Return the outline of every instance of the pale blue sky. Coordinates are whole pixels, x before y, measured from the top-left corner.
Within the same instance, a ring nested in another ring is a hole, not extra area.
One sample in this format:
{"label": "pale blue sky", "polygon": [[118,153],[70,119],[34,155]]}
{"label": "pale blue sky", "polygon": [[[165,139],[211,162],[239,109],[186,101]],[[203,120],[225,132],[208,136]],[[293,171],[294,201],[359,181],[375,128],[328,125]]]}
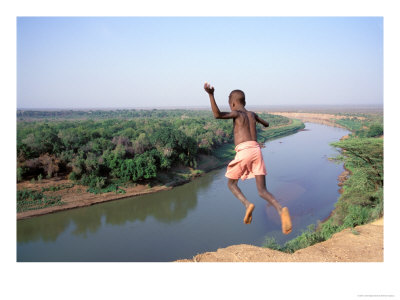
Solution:
{"label": "pale blue sky", "polygon": [[78,17],[65,18],[18,17],[17,22],[17,108],[120,108],[186,106],[209,106],[209,100],[202,87],[205,80],[215,85],[217,104],[226,105],[229,92],[234,89],[242,89],[246,94],[248,105],[334,105],[339,104],[368,105],[383,105],[383,18],[379,17],[323,17],[319,18],[240,17],[176,17],[117,17],[113,18],[93,17],[84,18]]}

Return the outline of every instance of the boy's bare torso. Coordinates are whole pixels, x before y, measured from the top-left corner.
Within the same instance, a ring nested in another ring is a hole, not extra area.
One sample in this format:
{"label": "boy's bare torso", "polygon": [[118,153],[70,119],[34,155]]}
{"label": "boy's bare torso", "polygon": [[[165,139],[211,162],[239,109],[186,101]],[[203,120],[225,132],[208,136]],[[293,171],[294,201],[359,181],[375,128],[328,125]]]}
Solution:
{"label": "boy's bare torso", "polygon": [[257,141],[256,122],[255,113],[244,109],[242,110],[237,110],[238,116],[233,119],[234,142],[236,146],[237,145],[243,142],[250,141]]}

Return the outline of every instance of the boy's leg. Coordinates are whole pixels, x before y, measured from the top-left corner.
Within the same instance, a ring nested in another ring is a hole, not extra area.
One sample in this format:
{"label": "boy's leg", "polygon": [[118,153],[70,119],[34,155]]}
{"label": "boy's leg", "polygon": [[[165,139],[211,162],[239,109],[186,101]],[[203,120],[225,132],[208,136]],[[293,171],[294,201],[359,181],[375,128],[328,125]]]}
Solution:
{"label": "boy's leg", "polygon": [[282,208],[282,207],[272,194],[267,190],[265,180],[265,175],[256,175],[255,177],[256,179],[256,183],[259,195],[261,197],[267,201],[272,205],[273,205],[276,210],[277,210],[279,214],[281,214]]}
{"label": "boy's leg", "polygon": [[275,207],[281,217],[282,227],[282,232],[285,234],[289,234],[292,230],[291,220],[288,209],[287,207],[282,208],[282,207],[272,194],[267,190],[265,180],[265,175],[256,175],[255,178],[256,178],[256,182],[259,195],[268,202]]}
{"label": "boy's leg", "polygon": [[252,220],[252,212],[254,209],[254,204],[250,203],[243,194],[237,185],[238,179],[230,179],[229,177],[228,182],[228,186],[231,191],[235,197],[239,199],[246,208],[246,213],[244,219],[244,223],[246,224],[250,224]]}

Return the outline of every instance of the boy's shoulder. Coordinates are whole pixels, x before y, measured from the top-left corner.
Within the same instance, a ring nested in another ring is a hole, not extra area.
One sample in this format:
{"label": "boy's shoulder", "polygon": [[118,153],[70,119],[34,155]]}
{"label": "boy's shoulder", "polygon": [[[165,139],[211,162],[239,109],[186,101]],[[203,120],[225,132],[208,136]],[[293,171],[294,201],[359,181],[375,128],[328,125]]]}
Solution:
{"label": "boy's shoulder", "polygon": [[253,117],[256,118],[257,116],[257,114],[255,112],[247,110],[245,111],[238,110],[237,112],[237,116],[236,118],[238,118],[238,117],[241,118],[245,116],[247,116],[248,118],[249,114]]}

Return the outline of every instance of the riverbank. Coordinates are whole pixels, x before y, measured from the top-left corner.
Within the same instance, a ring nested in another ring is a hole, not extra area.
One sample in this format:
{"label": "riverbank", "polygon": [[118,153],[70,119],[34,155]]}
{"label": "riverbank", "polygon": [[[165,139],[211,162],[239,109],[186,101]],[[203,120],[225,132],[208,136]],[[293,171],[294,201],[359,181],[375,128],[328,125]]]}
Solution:
{"label": "riverbank", "polygon": [[197,255],[190,259],[184,259],[176,261],[178,262],[383,262],[384,245],[383,241],[384,223],[383,218],[368,224],[345,229],[333,235],[329,240],[298,250],[293,253],[286,253],[279,251],[266,248],[243,244],[231,246],[219,249],[214,252],[208,252]]}
{"label": "riverbank", "polygon": [[[303,122],[311,122],[336,127],[347,129],[349,129],[335,122],[335,120],[345,119],[349,117],[347,116],[339,115],[324,113],[316,113],[294,112],[268,112],[269,114],[278,115],[290,118],[294,118],[302,121]],[[356,118],[357,119],[362,120],[366,119],[364,117],[360,117],[352,116],[352,118]]]}
{"label": "riverbank", "polygon": [[[234,158],[235,153],[233,144],[225,144],[215,150],[212,155],[199,155],[198,165],[196,169],[187,167],[177,167],[167,172],[159,172],[155,181],[144,181],[142,184],[132,183],[120,187],[125,192],[121,193],[110,192],[98,194],[87,192],[87,186],[79,185],[65,177],[57,177],[33,182],[27,181],[17,183],[17,190],[29,189],[35,191],[43,191],[43,195],[61,197],[62,205],[52,206],[33,210],[29,210],[17,213],[17,220],[20,220],[70,209],[88,206],[100,203],[169,190],[176,186],[187,183],[204,174],[213,170],[226,166],[227,162]],[[265,129],[259,132],[259,138],[260,142],[264,142],[268,139],[272,139],[292,134],[305,127],[301,121],[294,120],[285,126],[281,126]]]}
{"label": "riverbank", "polygon": [[[75,184],[70,180],[65,177],[57,177],[49,179],[43,179],[39,182],[37,181],[33,183],[29,181],[22,182],[17,184],[17,190],[27,189],[35,191],[39,191],[46,190],[43,194],[50,196],[60,196],[62,200],[62,205],[46,207],[39,209],[25,211],[17,213],[17,220],[25,219],[33,217],[75,208],[83,207],[105,202],[111,201],[169,190],[176,186],[184,184],[212,170],[221,167],[227,162],[212,156],[200,155],[199,169],[195,169],[186,167],[178,167],[169,172],[160,172],[157,177],[158,184],[150,181],[139,184],[135,183],[129,183],[119,189],[125,192],[121,193],[110,192],[98,194],[91,193],[87,191],[88,187],[83,185]],[[58,187],[65,187],[69,187],[54,191],[50,190]],[[229,157],[228,148],[226,151],[226,157]]]}
{"label": "riverbank", "polygon": [[[342,150],[343,156],[339,159],[344,162],[345,171],[338,178],[340,189],[339,191],[341,195],[336,203],[335,208],[326,219],[318,223],[317,229],[313,224],[309,226],[308,230],[304,232],[299,236],[294,239],[287,242],[282,246],[276,243],[273,239],[268,241],[264,246],[272,249],[290,253],[295,252],[299,250],[330,239],[336,233],[346,228],[353,228],[354,226],[367,224],[383,216],[383,172],[382,166],[383,160],[383,139],[376,139],[379,135],[378,131],[371,130],[373,126],[379,129],[379,118],[359,117],[353,117],[351,123],[346,122],[342,122],[343,117],[326,114],[296,113],[278,113],[282,115],[300,118],[304,121],[323,124],[331,126],[330,122],[341,122],[347,129],[352,131],[352,138],[348,135],[342,137],[339,142],[330,144]],[[375,176],[375,180],[365,175],[372,172]],[[358,122],[357,119],[363,120],[361,126],[353,126]],[[364,187],[360,191],[360,185]],[[383,132],[383,126],[380,130]]]}

